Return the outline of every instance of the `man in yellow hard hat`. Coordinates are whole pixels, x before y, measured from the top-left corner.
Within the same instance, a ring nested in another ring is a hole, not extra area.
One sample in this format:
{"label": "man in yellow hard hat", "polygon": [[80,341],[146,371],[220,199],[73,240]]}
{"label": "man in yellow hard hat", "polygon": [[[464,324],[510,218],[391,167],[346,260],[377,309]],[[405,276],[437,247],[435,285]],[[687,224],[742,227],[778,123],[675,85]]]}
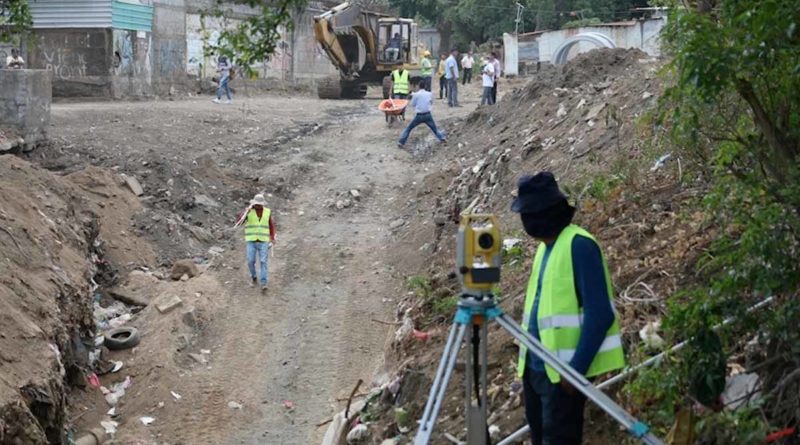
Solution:
{"label": "man in yellow hard hat", "polygon": [[430,59],[431,55],[430,51],[426,50],[422,53],[421,68],[421,73],[422,79],[425,84],[425,89],[429,92],[431,91],[432,85],[433,66]]}

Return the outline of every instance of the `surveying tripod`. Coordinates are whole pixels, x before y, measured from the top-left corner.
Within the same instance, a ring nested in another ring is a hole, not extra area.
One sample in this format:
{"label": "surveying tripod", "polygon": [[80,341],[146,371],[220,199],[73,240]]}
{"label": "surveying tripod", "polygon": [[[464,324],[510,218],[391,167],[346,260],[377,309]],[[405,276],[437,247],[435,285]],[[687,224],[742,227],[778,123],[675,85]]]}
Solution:
{"label": "surveying tripod", "polygon": [[[662,441],[649,432],[649,427],[626,412],[603,392],[597,389],[581,374],[559,359],[497,306],[492,293],[463,294],[460,299],[455,316],[429,395],[413,445],[428,445],[453,372],[462,342],[467,338],[468,329],[472,328],[472,354],[467,353],[465,370],[467,445],[489,445],[487,418],[487,364],[488,322],[494,320],[530,351],[538,356],[574,387],[615,419],[633,436],[650,445],[663,445]],[[473,384],[477,393],[472,396]]]}

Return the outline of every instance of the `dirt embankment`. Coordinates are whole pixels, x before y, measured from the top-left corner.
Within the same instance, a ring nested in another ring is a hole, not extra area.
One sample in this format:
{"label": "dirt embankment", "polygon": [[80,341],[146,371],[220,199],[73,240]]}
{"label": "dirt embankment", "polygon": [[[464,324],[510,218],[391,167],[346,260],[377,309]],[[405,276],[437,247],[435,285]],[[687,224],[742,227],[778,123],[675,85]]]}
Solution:
{"label": "dirt embankment", "polygon": [[152,261],[152,251],[126,234],[128,223],[122,215],[130,215],[139,206],[129,191],[120,188],[118,178],[103,170],[90,168],[62,178],[13,156],[5,155],[0,163],[0,248],[3,257],[0,263],[0,444],[66,443],[67,405],[67,385],[85,385],[85,372],[89,367],[89,352],[93,347],[94,322],[91,297],[97,285],[113,274],[110,264],[126,264],[135,257],[144,262]]}
{"label": "dirt embankment", "polygon": [[[460,284],[447,276],[454,264],[454,238],[460,212],[492,212],[499,216],[505,238],[518,239],[518,247],[507,252],[501,286],[502,307],[518,320],[521,315],[523,296],[536,243],[525,235],[517,216],[509,209],[519,175],[551,170],[579,208],[576,221],[596,235],[608,259],[616,292],[615,306],[621,315],[625,345],[630,353],[639,348],[638,330],[664,312],[666,299],[679,287],[693,280],[693,266],[712,235],[703,224],[702,215],[687,213],[688,204],[704,192],[702,185],[690,186],[680,184],[680,161],[668,160],[656,168],[651,160],[659,157],[658,130],[646,116],[654,108],[663,88],[656,74],[661,63],[636,50],[598,50],[580,56],[563,67],[545,66],[528,84],[505,95],[496,107],[480,107],[449,133],[450,147],[420,157],[420,162],[435,171],[417,186],[406,208],[406,215],[420,219],[429,230],[406,231],[402,237],[427,255],[429,267],[410,280],[414,292],[397,309],[398,335],[390,353],[398,365],[380,403],[373,403],[365,417],[382,419],[370,426],[376,439],[393,438],[405,444],[406,433],[421,413],[451,318]],[[517,349],[508,335],[494,328],[490,332],[490,422],[499,428],[498,437],[504,437],[524,424],[521,403],[521,387],[515,376]],[[455,395],[445,401],[434,443],[445,443],[444,431],[463,439],[462,373],[457,371],[449,389]],[[587,427],[588,443],[614,443],[608,433],[597,434],[597,429],[615,431],[600,414],[590,416]]]}

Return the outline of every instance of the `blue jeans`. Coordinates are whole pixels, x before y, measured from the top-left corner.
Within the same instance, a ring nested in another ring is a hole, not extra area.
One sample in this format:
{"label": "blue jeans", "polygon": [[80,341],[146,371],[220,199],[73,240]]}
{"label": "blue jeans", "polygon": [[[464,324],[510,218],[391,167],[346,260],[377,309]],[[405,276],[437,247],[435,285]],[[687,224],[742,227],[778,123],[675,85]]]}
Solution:
{"label": "blue jeans", "polygon": [[584,405],[587,398],[575,389],[575,394],[568,394],[557,384],[551,383],[545,372],[538,372],[527,368],[523,377],[523,384],[526,418],[530,427],[533,445],[580,445],[582,441],[583,419]]}
{"label": "blue jeans", "polygon": [[403,130],[399,142],[401,145],[405,145],[409,137],[412,130],[416,127],[422,124],[426,124],[441,142],[446,140],[445,136],[437,127],[432,117],[431,113],[417,113],[411,123]]}
{"label": "blue jeans", "polygon": [[447,79],[447,89],[448,105],[451,107],[459,105],[458,98],[458,79],[455,78],[451,79]]}
{"label": "blue jeans", "polygon": [[270,243],[264,242],[256,241],[254,242],[247,242],[247,260],[251,279],[255,280],[257,278],[256,271],[256,256],[258,255],[260,266],[261,285],[266,285],[268,282],[268,256],[270,245]]}
{"label": "blue jeans", "polygon": [[232,100],[229,84],[230,76],[225,76],[221,79],[216,95],[217,99],[221,98],[223,91],[224,91],[226,95],[228,100]]}

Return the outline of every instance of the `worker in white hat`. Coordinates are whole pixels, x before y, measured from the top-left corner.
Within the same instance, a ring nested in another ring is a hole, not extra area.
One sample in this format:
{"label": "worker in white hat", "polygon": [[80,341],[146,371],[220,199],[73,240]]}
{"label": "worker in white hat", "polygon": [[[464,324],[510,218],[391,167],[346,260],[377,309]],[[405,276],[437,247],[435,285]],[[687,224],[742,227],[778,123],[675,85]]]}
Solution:
{"label": "worker in white hat", "polygon": [[256,264],[256,256],[260,263],[260,282],[262,291],[266,291],[268,283],[268,266],[269,250],[275,242],[276,231],[272,216],[263,194],[256,194],[250,202],[248,207],[237,219],[237,226],[243,224],[247,246],[247,260],[252,286],[255,287],[257,283]]}

